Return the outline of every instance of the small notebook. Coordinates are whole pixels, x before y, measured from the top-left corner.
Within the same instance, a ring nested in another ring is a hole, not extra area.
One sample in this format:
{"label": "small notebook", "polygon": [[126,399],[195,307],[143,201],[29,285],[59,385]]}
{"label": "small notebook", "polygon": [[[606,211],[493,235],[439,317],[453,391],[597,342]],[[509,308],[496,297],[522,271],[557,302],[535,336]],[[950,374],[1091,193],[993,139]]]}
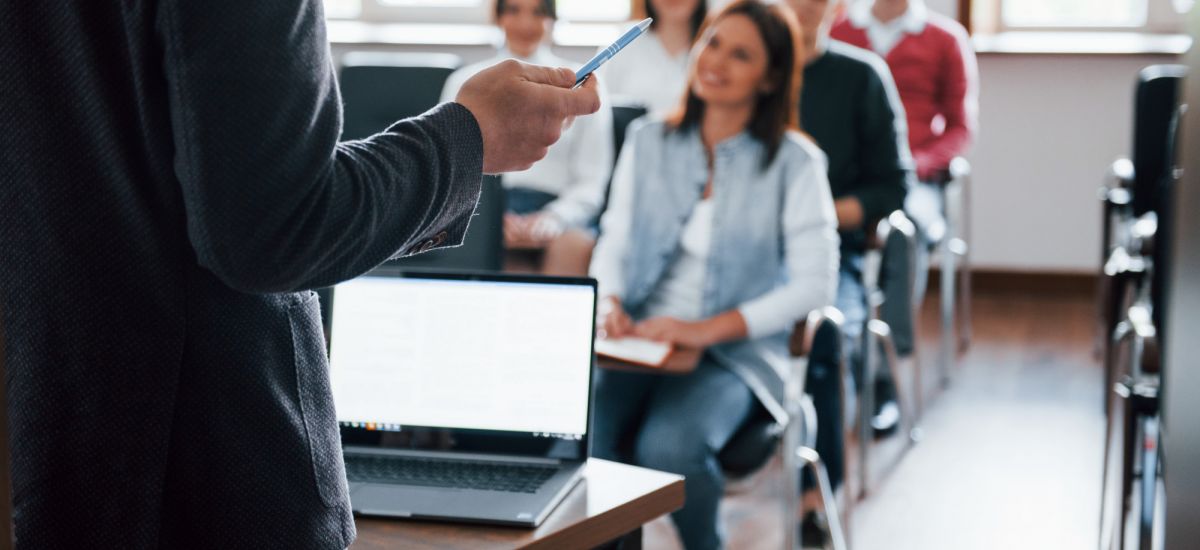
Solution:
{"label": "small notebook", "polygon": [[639,365],[656,368],[662,367],[670,356],[673,349],[672,344],[633,337],[616,339],[597,339],[595,343],[596,353],[601,356]]}

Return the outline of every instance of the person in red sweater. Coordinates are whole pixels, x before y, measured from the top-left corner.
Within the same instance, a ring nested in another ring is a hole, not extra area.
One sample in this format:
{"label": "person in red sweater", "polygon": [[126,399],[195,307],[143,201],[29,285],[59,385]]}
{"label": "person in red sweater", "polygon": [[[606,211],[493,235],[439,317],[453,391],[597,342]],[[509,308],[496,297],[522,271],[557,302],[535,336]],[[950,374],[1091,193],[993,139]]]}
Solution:
{"label": "person in red sweater", "polygon": [[[967,152],[976,132],[978,74],[975,56],[965,29],[957,21],[929,11],[922,0],[857,0],[831,29],[832,38],[876,53],[885,59],[894,79],[906,114],[909,144],[915,162],[919,184],[908,190],[903,208],[917,225],[924,241],[930,246],[946,236],[946,225],[941,196],[935,183],[944,176],[952,159]],[[879,399],[885,403],[873,424],[877,426],[895,427],[900,409],[890,402],[890,388],[879,390]],[[929,247],[918,247],[915,303],[920,303],[924,294],[929,256]],[[898,348],[910,348],[913,344],[913,331],[908,318],[889,319]]]}
{"label": "person in red sweater", "polygon": [[884,57],[894,77],[907,115],[910,147],[916,161],[918,178],[925,182],[932,181],[947,168],[951,160],[967,151],[976,130],[978,75],[975,57],[965,29],[953,19],[928,11],[922,0],[859,0],[832,29],[832,38],[873,51]]}
{"label": "person in red sweater", "polygon": [[[977,132],[978,73],[976,59],[966,31],[957,21],[928,10],[922,0],[861,0],[853,4],[831,31],[832,38],[876,52],[885,59],[893,75],[907,116],[909,142],[921,184],[909,191],[904,208],[921,229],[923,237],[929,242],[936,242],[944,236],[945,226],[940,195],[932,183],[944,176],[951,160],[965,153]],[[918,293],[923,293],[925,269],[919,269]],[[922,255],[919,268],[926,266],[927,255]]]}

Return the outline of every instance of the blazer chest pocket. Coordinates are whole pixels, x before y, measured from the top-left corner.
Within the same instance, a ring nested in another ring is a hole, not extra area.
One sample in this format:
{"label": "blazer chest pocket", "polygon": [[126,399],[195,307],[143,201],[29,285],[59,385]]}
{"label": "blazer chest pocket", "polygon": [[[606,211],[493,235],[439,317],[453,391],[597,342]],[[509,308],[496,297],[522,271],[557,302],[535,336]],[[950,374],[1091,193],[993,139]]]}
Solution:
{"label": "blazer chest pocket", "polygon": [[328,507],[334,507],[348,500],[348,490],[343,461],[340,438],[332,397],[328,365],[320,316],[319,304],[316,293],[311,293],[288,310],[292,335],[297,392],[303,423],[306,431],[312,468],[317,490],[322,501]]}

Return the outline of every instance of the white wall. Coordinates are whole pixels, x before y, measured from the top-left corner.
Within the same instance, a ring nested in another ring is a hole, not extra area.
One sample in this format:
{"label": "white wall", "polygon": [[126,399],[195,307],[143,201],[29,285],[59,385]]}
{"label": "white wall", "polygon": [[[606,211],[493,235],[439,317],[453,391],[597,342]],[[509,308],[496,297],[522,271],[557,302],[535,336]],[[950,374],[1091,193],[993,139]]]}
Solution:
{"label": "white wall", "polygon": [[1096,193],[1110,162],[1119,156],[1127,155],[1131,146],[1133,89],[1137,72],[1146,65],[1175,62],[1174,56],[1058,56],[983,54],[979,57],[981,74],[980,117],[981,134],[971,157],[974,172],[971,214],[973,233],[973,261],[980,267],[1010,270],[1096,272],[1100,259],[1100,205]]}

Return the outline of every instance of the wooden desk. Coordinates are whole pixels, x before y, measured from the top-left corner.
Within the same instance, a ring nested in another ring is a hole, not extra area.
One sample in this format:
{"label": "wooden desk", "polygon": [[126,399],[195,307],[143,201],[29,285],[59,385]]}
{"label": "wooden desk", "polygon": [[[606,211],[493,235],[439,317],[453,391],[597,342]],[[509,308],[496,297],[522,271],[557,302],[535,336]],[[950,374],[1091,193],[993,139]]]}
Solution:
{"label": "wooden desk", "polygon": [[632,533],[639,537],[641,526],[658,517],[681,508],[684,501],[684,485],[682,476],[591,458],[585,468],[584,478],[537,529],[357,517],[356,521],[358,536],[352,550],[364,550],[401,548],[410,549],[593,548]]}

